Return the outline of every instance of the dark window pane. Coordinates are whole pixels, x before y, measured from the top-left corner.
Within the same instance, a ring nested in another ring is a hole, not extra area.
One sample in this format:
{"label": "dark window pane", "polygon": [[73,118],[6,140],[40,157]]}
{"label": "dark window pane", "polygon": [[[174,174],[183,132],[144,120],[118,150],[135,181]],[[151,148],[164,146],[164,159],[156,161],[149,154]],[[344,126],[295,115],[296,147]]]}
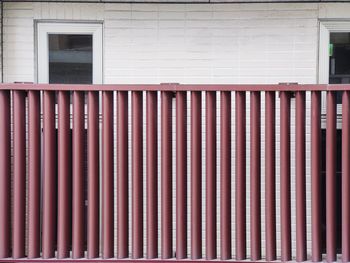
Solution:
{"label": "dark window pane", "polygon": [[77,35],[55,34],[49,34],[49,83],[70,84],[92,84],[92,35]]}
{"label": "dark window pane", "polygon": [[[329,54],[330,58],[329,63],[329,84],[350,84],[350,33],[330,33],[330,41]],[[337,92],[337,103],[341,105],[342,99],[342,92]]]}

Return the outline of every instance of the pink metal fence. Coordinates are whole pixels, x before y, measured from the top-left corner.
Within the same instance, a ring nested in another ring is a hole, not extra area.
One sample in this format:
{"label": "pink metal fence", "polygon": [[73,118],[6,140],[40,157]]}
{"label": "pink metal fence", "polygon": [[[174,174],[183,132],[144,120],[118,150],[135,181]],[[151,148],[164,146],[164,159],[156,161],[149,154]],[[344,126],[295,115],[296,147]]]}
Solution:
{"label": "pink metal fence", "polygon": [[[248,261],[321,261],[324,255],[330,263],[337,258],[335,210],[336,121],[337,117],[336,91],[342,91],[342,196],[341,257],[344,262],[350,261],[350,124],[350,85],[180,85],[176,84],[156,85],[58,85],[0,84],[0,262],[60,260],[102,261],[109,258],[118,261],[169,259],[194,261],[218,259],[218,239],[220,243],[220,260]],[[306,92],[311,93],[311,150],[312,242],[311,255],[307,256],[306,191]],[[321,92],[326,93],[326,193],[321,191]],[[295,161],[296,171],[296,253],[292,256],[291,198],[291,164]],[[250,150],[250,254],[247,256],[246,150],[248,146]],[[262,162],[265,164],[265,257],[262,256],[261,173]],[[205,127],[206,155],[206,177],[202,177],[202,93],[206,99],[206,123]],[[190,133],[191,138],[190,174],[187,173],[187,92],[191,92]],[[291,99],[295,100],[295,160],[291,159]],[[143,171],[143,92],[146,97],[146,174]],[[217,98],[220,94],[220,163],[216,164],[217,134]],[[281,257],[276,256],[276,216],[281,218]],[[276,172],[276,129],[280,130],[280,170]],[[235,114],[235,159],[231,158],[232,114]],[[276,176],[280,176],[280,214],[276,213]],[[320,213],[326,207],[326,240],[322,239]],[[202,181],[205,180],[205,226],[202,226]],[[173,176],[172,139],[176,144],[176,158],[175,185]],[[250,127],[246,125],[246,97],[250,95]],[[160,150],[161,166],[158,171],[158,124],[161,130]],[[172,128],[172,104],[174,100],[176,121],[174,138]],[[261,111],[265,111],[264,139],[261,134]],[[220,205],[220,236],[217,237],[217,209]],[[190,175],[191,200],[187,202],[187,179]],[[117,203],[114,211],[114,177],[117,181]],[[246,145],[246,130],[250,128],[250,145]],[[117,133],[116,150],[113,146],[114,126]],[[146,221],[146,245],[143,241],[143,225]],[[161,203],[159,226],[157,218],[158,201]],[[146,178],[146,199],[143,198],[143,182]],[[261,154],[261,139],[265,140],[265,152]],[[232,235],[232,221],[235,222],[236,236]],[[276,99],[280,104],[280,113],[276,114]],[[187,221],[187,207],[190,207],[191,220]],[[326,194],[326,204],[321,203],[320,196]],[[235,218],[231,217],[233,204],[231,200],[235,203]],[[117,236],[114,235],[114,220],[117,220]],[[161,109],[158,113],[158,93],[160,93]],[[231,192],[231,181],[235,179],[235,191]],[[235,96],[235,110],[231,104],[231,96]],[[175,218],[175,240],[173,236],[173,214]],[[220,165],[220,178],[217,177],[216,165]],[[217,192],[216,183],[219,178],[221,189]],[[263,94],[266,108],[260,107]],[[232,240],[235,240],[235,254],[232,253]],[[276,127],[276,116],[280,118],[280,127]],[[87,211],[85,212],[85,192],[87,192]],[[132,238],[128,244],[129,224]],[[102,152],[98,151],[101,134]],[[129,212],[128,196],[132,196]],[[87,122],[87,137],[85,137],[85,121]],[[132,153],[130,160],[128,154],[129,145]],[[131,110],[131,124],[127,118]],[[102,113],[102,127],[98,118]],[[131,131],[131,145],[127,143]],[[175,205],[172,189],[175,187]],[[131,105],[127,102],[130,91]],[[236,170],[231,170],[233,160]],[[87,116],[85,120],[85,106],[87,106]],[[112,125],[116,114],[116,126]],[[102,112],[98,111],[102,101]],[[161,124],[157,123],[161,113]],[[216,200],[220,194],[220,204]],[[186,235],[190,228],[190,238]],[[323,252],[323,242],[327,248]],[[204,227],[205,237],[201,236]],[[116,171],[114,153],[116,152]],[[132,169],[127,168],[130,161]],[[206,252],[203,259],[203,247]],[[130,173],[132,180],[127,180]],[[87,146],[85,156],[85,139]]]}

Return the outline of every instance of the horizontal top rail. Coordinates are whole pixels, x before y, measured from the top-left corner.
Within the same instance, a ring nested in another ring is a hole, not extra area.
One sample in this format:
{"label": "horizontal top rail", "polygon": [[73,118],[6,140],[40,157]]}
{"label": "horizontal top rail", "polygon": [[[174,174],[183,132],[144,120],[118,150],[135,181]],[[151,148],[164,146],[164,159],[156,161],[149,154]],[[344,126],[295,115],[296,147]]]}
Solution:
{"label": "horizontal top rail", "polygon": [[32,90],[41,90],[64,91],[175,91],[250,91],[292,91],[290,92],[299,91],[341,91],[350,90],[350,84],[242,84],[178,84],[174,83],[154,84],[94,84],[90,85],[86,84],[40,84],[18,83],[0,83],[0,90],[23,90],[27,91]]}

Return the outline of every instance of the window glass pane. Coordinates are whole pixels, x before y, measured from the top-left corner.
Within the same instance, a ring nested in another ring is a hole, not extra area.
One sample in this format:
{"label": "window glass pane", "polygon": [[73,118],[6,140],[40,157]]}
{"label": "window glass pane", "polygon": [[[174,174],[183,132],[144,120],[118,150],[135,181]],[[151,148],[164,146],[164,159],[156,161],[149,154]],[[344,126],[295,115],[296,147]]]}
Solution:
{"label": "window glass pane", "polygon": [[49,83],[70,84],[92,84],[92,35],[77,35],[55,34],[49,34]]}
{"label": "window glass pane", "polygon": [[[329,84],[350,84],[350,33],[330,33],[330,39],[329,54],[330,58],[329,63]],[[337,92],[337,103],[341,105],[342,92]]]}

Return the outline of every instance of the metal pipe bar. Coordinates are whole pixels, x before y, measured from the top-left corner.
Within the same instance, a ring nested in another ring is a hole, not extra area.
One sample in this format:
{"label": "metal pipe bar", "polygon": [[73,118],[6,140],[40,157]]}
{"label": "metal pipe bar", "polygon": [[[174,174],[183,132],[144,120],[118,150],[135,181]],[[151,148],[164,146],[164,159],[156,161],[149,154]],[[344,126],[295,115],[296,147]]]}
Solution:
{"label": "metal pipe bar", "polygon": [[108,92],[106,91],[102,93],[102,110],[103,114],[102,118],[102,258],[114,258],[114,202],[113,197],[114,193],[113,180],[113,92]]}
{"label": "metal pipe bar", "polygon": [[128,246],[129,242],[128,241],[128,193],[128,93],[123,91],[124,92],[118,92],[117,95],[118,102],[117,103],[118,108],[117,111],[118,116],[117,121],[117,165],[117,185],[118,189],[117,193],[118,211],[117,217],[118,217],[117,229],[118,233],[117,237],[118,258],[129,258]]}
{"label": "metal pipe bar", "polygon": [[250,92],[250,106],[251,110],[250,121],[250,138],[251,148],[250,163],[251,167],[250,172],[250,191],[251,195],[250,202],[250,213],[251,215],[250,220],[251,228],[250,232],[251,236],[251,260],[261,260],[261,207],[260,202],[261,198],[260,194],[261,190],[260,188],[261,174],[261,158],[260,153],[261,147],[260,138],[261,134],[260,115],[260,92]]}
{"label": "metal pipe bar", "polygon": [[265,95],[265,181],[265,192],[266,220],[266,260],[271,261],[276,260],[276,189],[276,152],[275,154],[276,146],[276,130],[275,126],[276,120],[276,101],[276,96],[274,91],[270,92],[266,92]]}
{"label": "metal pipe bar", "polygon": [[72,258],[80,258],[84,257],[84,235],[85,211],[84,188],[84,144],[85,146],[84,139],[84,93],[76,91],[73,94],[73,138],[72,142],[73,150],[73,180],[72,185],[73,191],[72,202],[73,206],[72,221]]}
{"label": "metal pipe bar", "polygon": [[332,262],[336,260],[336,220],[335,216],[336,210],[335,206],[336,204],[335,195],[336,197],[336,181],[335,183],[336,175],[336,96],[335,92],[328,91],[327,94],[327,118],[326,141],[326,196],[326,236],[327,258],[327,262]]}
{"label": "metal pipe bar", "polygon": [[[28,145],[29,149],[28,156],[29,161],[28,168],[28,258],[38,258],[40,255],[40,188],[40,175],[41,171],[40,167],[41,163],[41,144],[40,113],[40,92],[36,91],[28,91],[28,98],[29,117],[28,128]],[[5,126],[1,125],[3,130]]]}
{"label": "metal pipe bar", "polygon": [[161,215],[162,221],[161,234],[162,238],[161,255],[162,259],[170,258],[173,256],[172,239],[172,97],[172,93],[168,92],[161,92],[161,134],[162,132],[161,141],[161,184],[162,182],[161,191],[161,204],[162,208]]}
{"label": "metal pipe bar", "polygon": [[179,260],[187,257],[187,148],[186,144],[187,138],[187,116],[186,112],[187,108],[186,97],[186,92],[177,92],[176,95],[176,256],[177,260]]}
{"label": "metal pipe bar", "polygon": [[88,258],[95,258],[99,257],[99,207],[100,203],[99,190],[100,185],[99,178],[99,131],[99,92],[88,92],[88,120],[87,143],[88,151],[87,155],[88,169],[88,210],[87,214],[88,218],[87,223],[87,242]]}
{"label": "metal pipe bar", "polygon": [[217,210],[216,205],[216,141],[216,92],[206,92],[206,252],[206,256],[207,260],[216,259],[217,257],[217,247],[216,234],[217,230],[216,223]]}
{"label": "metal pipe bar", "polygon": [[157,212],[158,212],[157,205],[158,198],[157,197],[158,193],[157,184],[157,120],[157,92],[147,92],[146,99],[146,120],[147,124],[146,135],[146,147],[147,155],[146,153],[147,176],[147,258],[150,259],[158,257],[158,246],[157,233],[158,235]]}
{"label": "metal pipe bar", "polygon": [[311,179],[312,211],[312,262],[318,262],[322,260],[321,233],[321,201],[320,203],[321,193],[320,187],[321,179],[321,153],[320,155],[321,147],[321,93],[315,91],[311,93],[311,160]]}
{"label": "metal pipe bar", "polygon": [[22,258],[25,254],[25,221],[26,219],[25,214],[26,191],[25,187],[26,179],[26,153],[25,130],[26,132],[25,123],[25,93],[22,91],[13,91],[13,114],[14,118],[13,120],[14,124],[13,139],[14,143],[13,160],[13,196],[12,241],[12,258]]}
{"label": "metal pipe bar", "polygon": [[346,91],[347,92],[343,92],[342,101],[342,262],[350,262],[350,228],[349,224],[350,212],[350,161],[350,100],[350,92]]}
{"label": "metal pipe bar", "polygon": [[201,196],[201,186],[202,164],[201,159],[202,155],[201,150],[202,141],[201,116],[201,92],[191,92],[191,250],[191,259],[198,259],[202,257],[202,236],[201,203],[202,203]]}
{"label": "metal pipe bar", "polygon": [[11,117],[10,92],[8,91],[0,91],[0,146],[1,144],[0,151],[0,258],[5,258],[10,257],[11,246],[10,242],[11,228],[11,124],[10,115]]}
{"label": "metal pipe bar", "polygon": [[232,240],[231,242],[232,237],[231,230],[232,230],[231,223],[231,159],[231,92],[221,92],[221,136],[221,159],[220,157],[221,165],[221,177],[220,181],[221,195],[220,209],[221,213],[220,221],[221,227],[224,231],[221,231],[221,259],[224,260],[231,259],[232,255]]}
{"label": "metal pipe bar", "polygon": [[306,226],[306,161],[305,138],[306,131],[305,128],[305,92],[297,92],[296,95],[296,245],[296,260],[299,262],[306,260],[306,235],[307,231]]}
{"label": "metal pipe bar", "polygon": [[290,94],[287,92],[281,92],[280,95],[281,106],[280,107],[280,126],[281,132],[280,145],[280,149],[281,185],[281,249],[281,258],[283,261],[287,261],[291,260],[291,214],[290,183]]}
{"label": "metal pipe bar", "polygon": [[132,179],[132,190],[133,188],[132,197],[132,258],[134,259],[143,258],[143,173],[142,169],[143,165],[142,156],[143,158],[142,137],[142,92],[132,92]]}
{"label": "metal pipe bar", "polygon": [[71,230],[72,208],[71,204],[72,200],[72,173],[70,129],[70,92],[60,91],[58,94],[58,219],[57,258],[66,258],[70,256],[70,248],[72,235]]}
{"label": "metal pipe bar", "polygon": [[236,207],[235,205],[236,213],[236,260],[244,260],[246,257],[246,197],[245,199],[246,191],[246,148],[245,150],[246,142],[246,107],[245,103],[246,97],[245,92],[235,92],[236,118],[236,126],[235,124],[236,132],[236,173],[235,194]]}
{"label": "metal pipe bar", "polygon": [[43,204],[42,227],[42,257],[45,259],[55,257],[55,248],[56,244],[55,240],[56,236],[56,174],[56,141],[55,118],[55,92],[51,91],[45,91],[43,95],[44,106],[43,127],[43,141],[44,145],[43,154],[44,171],[43,176]]}

